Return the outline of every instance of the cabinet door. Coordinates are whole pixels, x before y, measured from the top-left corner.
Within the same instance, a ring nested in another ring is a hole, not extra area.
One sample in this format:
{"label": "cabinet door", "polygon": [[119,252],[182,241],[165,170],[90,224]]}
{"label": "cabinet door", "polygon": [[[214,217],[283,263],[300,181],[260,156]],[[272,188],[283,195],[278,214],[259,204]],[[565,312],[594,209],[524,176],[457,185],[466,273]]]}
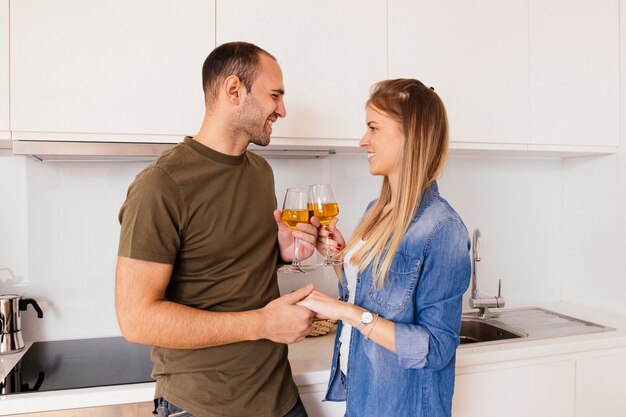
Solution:
{"label": "cabinet door", "polygon": [[624,403],[624,394],[626,387],[626,352],[615,355],[584,359],[576,361],[576,417],[623,417],[626,413]]}
{"label": "cabinet door", "polygon": [[[36,132],[37,138],[45,138],[47,132],[87,134],[81,140],[128,140],[126,135],[134,135],[131,140],[155,142],[164,138],[155,135],[172,135],[166,141],[196,132],[202,121],[204,102],[201,84],[201,70],[204,59],[214,47],[214,2],[207,0],[189,0],[182,2],[167,0],[110,0],[97,2],[77,0],[14,0],[11,4],[11,47],[12,61],[11,84],[11,116],[12,128],[20,138],[20,132]],[[71,140],[73,135],[64,138]]]}
{"label": "cabinet door", "polygon": [[238,40],[248,41],[256,44],[275,56],[282,67],[286,91],[285,102],[288,116],[276,124],[273,137],[292,138],[345,139],[360,139],[365,130],[365,117],[364,106],[371,84],[386,78],[386,2],[378,0],[323,0],[304,2],[287,2],[280,0],[253,2],[241,0],[217,0],[216,36],[217,44]]}
{"label": "cabinet door", "polygon": [[305,386],[304,389],[299,388],[302,401],[309,417],[343,417],[345,413],[345,402],[328,402],[330,401],[323,402],[325,392],[308,392]]}
{"label": "cabinet door", "polygon": [[574,386],[575,368],[573,360],[564,362],[535,365],[458,375],[458,369],[456,380],[452,411],[452,416],[465,417],[497,416],[518,417],[570,417],[574,415]]}
{"label": "cabinet door", "polygon": [[542,145],[607,146],[617,146],[619,139],[619,29],[618,0],[530,0],[529,9],[531,128],[532,143]]}
{"label": "cabinet door", "polygon": [[389,0],[389,78],[407,77],[416,78],[434,88],[443,100],[448,112],[451,140],[455,142],[527,143],[529,136],[528,20],[526,0],[480,0],[476,1],[452,0],[437,1],[419,0]]}
{"label": "cabinet door", "polygon": [[0,0],[0,140],[5,139],[10,139],[9,108],[9,0]]}

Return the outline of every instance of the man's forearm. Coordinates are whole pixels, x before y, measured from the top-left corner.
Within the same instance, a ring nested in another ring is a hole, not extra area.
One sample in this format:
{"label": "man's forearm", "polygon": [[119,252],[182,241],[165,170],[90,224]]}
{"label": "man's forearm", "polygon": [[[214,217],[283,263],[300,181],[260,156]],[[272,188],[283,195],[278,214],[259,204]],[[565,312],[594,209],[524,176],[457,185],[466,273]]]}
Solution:
{"label": "man's forearm", "polygon": [[263,323],[261,310],[255,310],[243,312],[209,312],[169,301],[163,300],[158,300],[135,306],[126,309],[119,314],[119,320],[123,335],[131,342],[178,349],[197,349],[250,340],[257,340],[263,338]]}

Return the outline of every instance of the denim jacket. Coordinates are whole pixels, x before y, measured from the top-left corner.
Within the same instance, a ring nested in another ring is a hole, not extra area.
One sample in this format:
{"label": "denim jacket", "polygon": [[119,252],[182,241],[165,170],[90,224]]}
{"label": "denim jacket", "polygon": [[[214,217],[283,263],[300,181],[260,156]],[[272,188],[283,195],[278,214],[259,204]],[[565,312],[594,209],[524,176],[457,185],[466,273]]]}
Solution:
{"label": "denim jacket", "polygon": [[[399,246],[382,290],[372,279],[372,264],[358,275],[355,293],[355,304],[394,322],[396,354],[367,339],[358,331],[352,328],[347,375],[343,375],[339,368],[339,338],[343,323],[338,326],[328,390],[325,399],[331,401],[346,401],[346,417],[411,416],[450,416],[455,374],[455,352],[459,342],[463,294],[468,288],[470,276],[470,242],[467,230],[459,216],[439,194],[437,184],[433,183],[424,193],[420,207]],[[343,273],[343,284],[340,288],[341,300],[348,300],[346,277]]]}

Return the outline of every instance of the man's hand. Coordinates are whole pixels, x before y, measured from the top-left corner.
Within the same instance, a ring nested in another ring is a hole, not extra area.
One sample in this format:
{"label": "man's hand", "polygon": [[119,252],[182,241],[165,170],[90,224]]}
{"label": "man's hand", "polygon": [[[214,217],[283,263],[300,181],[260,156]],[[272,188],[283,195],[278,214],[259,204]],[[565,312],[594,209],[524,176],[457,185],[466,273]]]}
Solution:
{"label": "man's hand", "polygon": [[305,286],[268,303],[265,307],[260,310],[263,327],[262,338],[268,339],[278,343],[293,343],[301,341],[312,331],[312,324],[315,313],[305,307],[295,305],[300,301],[309,295],[313,290],[313,284]]}
{"label": "man's hand", "polygon": [[280,251],[280,255],[284,262],[292,262],[294,255],[294,237],[298,238],[299,244],[298,257],[300,261],[308,258],[314,253],[316,245],[318,230],[315,226],[307,223],[297,223],[297,230],[293,230],[281,219],[282,213],[280,210],[275,210],[274,213],[275,220],[278,226],[278,240]]}

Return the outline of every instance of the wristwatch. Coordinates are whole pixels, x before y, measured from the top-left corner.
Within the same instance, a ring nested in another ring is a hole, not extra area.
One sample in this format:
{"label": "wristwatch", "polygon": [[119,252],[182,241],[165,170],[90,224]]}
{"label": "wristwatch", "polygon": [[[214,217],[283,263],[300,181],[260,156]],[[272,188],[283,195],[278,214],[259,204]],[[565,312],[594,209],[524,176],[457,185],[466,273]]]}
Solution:
{"label": "wristwatch", "polygon": [[356,327],[357,330],[361,331],[367,325],[372,323],[374,317],[373,316],[371,312],[367,311],[366,311],[361,314],[361,321]]}

